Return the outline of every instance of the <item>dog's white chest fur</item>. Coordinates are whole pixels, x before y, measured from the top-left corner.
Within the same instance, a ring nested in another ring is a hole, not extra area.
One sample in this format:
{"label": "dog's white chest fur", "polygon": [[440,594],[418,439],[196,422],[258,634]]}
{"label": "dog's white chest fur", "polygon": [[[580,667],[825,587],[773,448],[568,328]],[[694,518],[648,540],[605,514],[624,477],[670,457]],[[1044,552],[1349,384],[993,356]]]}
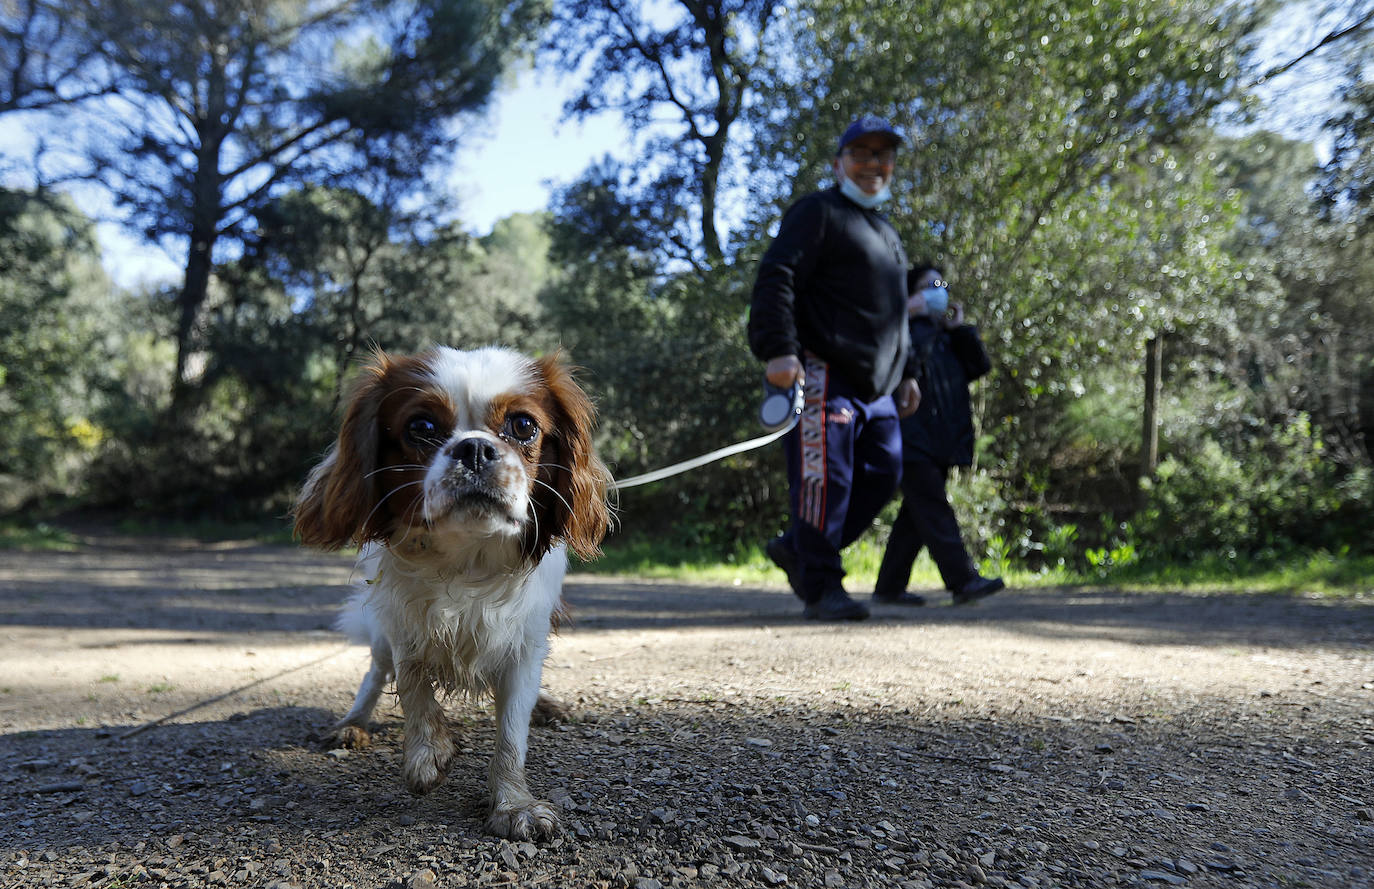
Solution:
{"label": "dog's white chest fur", "polygon": [[534,658],[543,659],[554,613],[560,608],[560,591],[567,564],[566,551],[561,545],[550,550],[536,566],[515,571],[495,570],[479,563],[467,566],[467,571],[456,570],[448,557],[420,547],[400,554],[385,546],[371,544],[360,553],[357,570],[365,580],[346,604],[337,627],[354,641],[374,647],[382,643],[389,647],[395,662],[414,659],[424,664],[435,683],[446,691],[480,696],[491,690],[499,677],[515,665]]}

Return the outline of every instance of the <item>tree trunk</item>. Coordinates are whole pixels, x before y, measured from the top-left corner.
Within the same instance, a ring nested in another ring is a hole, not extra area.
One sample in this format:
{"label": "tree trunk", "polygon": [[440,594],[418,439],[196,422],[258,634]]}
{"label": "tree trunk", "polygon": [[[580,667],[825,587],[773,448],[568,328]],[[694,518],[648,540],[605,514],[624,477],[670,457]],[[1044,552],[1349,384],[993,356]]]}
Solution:
{"label": "tree trunk", "polygon": [[195,348],[194,336],[196,323],[199,312],[207,297],[212,264],[213,239],[201,233],[197,233],[192,236],[188,252],[183,286],[178,297],[179,312],[177,331],[177,346],[172,405],[174,410],[182,407],[189,392],[188,367],[189,359]]}

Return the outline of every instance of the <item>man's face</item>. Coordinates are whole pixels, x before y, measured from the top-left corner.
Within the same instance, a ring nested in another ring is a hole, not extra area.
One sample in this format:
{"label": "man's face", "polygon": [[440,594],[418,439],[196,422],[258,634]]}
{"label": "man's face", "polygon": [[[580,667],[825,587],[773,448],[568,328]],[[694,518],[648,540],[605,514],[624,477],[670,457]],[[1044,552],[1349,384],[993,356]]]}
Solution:
{"label": "man's face", "polygon": [[877,133],[873,133],[858,138],[848,144],[834,161],[834,166],[837,177],[842,173],[859,187],[865,194],[876,195],[891,182],[895,161],[895,146],[890,137]]}

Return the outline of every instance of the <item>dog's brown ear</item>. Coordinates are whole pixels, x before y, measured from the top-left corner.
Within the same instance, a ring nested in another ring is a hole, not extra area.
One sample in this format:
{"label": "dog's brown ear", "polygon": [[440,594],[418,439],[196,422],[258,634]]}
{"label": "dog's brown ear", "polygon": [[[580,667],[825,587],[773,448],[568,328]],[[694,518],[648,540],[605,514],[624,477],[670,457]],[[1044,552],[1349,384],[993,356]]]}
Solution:
{"label": "dog's brown ear", "polygon": [[540,524],[549,524],[540,534],[544,539],[536,549],[538,555],[552,541],[562,541],[579,557],[588,560],[600,555],[600,545],[609,527],[611,513],[606,499],[612,476],[596,454],[592,438],[595,419],[594,406],[558,353],[538,360],[539,371],[551,396],[554,426],[548,446],[550,453],[541,454],[541,478],[552,490],[540,487],[535,497],[540,500]]}
{"label": "dog's brown ear", "polygon": [[295,535],[305,544],[330,550],[380,537],[376,530],[366,527],[378,502],[378,483],[375,477],[379,450],[379,431],[378,414],[384,393],[382,383],[389,361],[385,354],[378,352],[353,383],[337,439],[324,458],[309,474],[293,510]]}

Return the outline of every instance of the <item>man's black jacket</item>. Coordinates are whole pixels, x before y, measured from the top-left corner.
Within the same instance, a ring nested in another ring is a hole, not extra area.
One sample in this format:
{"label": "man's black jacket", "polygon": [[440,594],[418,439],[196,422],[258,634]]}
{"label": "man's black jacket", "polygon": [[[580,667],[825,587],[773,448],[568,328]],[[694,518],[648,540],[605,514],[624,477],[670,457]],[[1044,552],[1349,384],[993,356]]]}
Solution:
{"label": "man's black jacket", "polygon": [[807,350],[828,363],[865,401],[893,393],[901,379],[913,373],[906,320],[906,255],[896,231],[879,212],[859,207],[834,187],[802,198],[785,213],[778,234],[761,261],[753,295],[748,329],[751,351],[763,362],[786,354],[801,357]]}
{"label": "man's black jacket", "polygon": [[974,325],[962,325],[950,331],[936,326],[927,316],[917,316],[910,323],[912,347],[918,367],[917,378],[922,395],[917,413],[902,420],[903,460],[924,459],[945,467],[972,465],[974,436],[968,383],[987,373],[991,367],[990,359]]}

